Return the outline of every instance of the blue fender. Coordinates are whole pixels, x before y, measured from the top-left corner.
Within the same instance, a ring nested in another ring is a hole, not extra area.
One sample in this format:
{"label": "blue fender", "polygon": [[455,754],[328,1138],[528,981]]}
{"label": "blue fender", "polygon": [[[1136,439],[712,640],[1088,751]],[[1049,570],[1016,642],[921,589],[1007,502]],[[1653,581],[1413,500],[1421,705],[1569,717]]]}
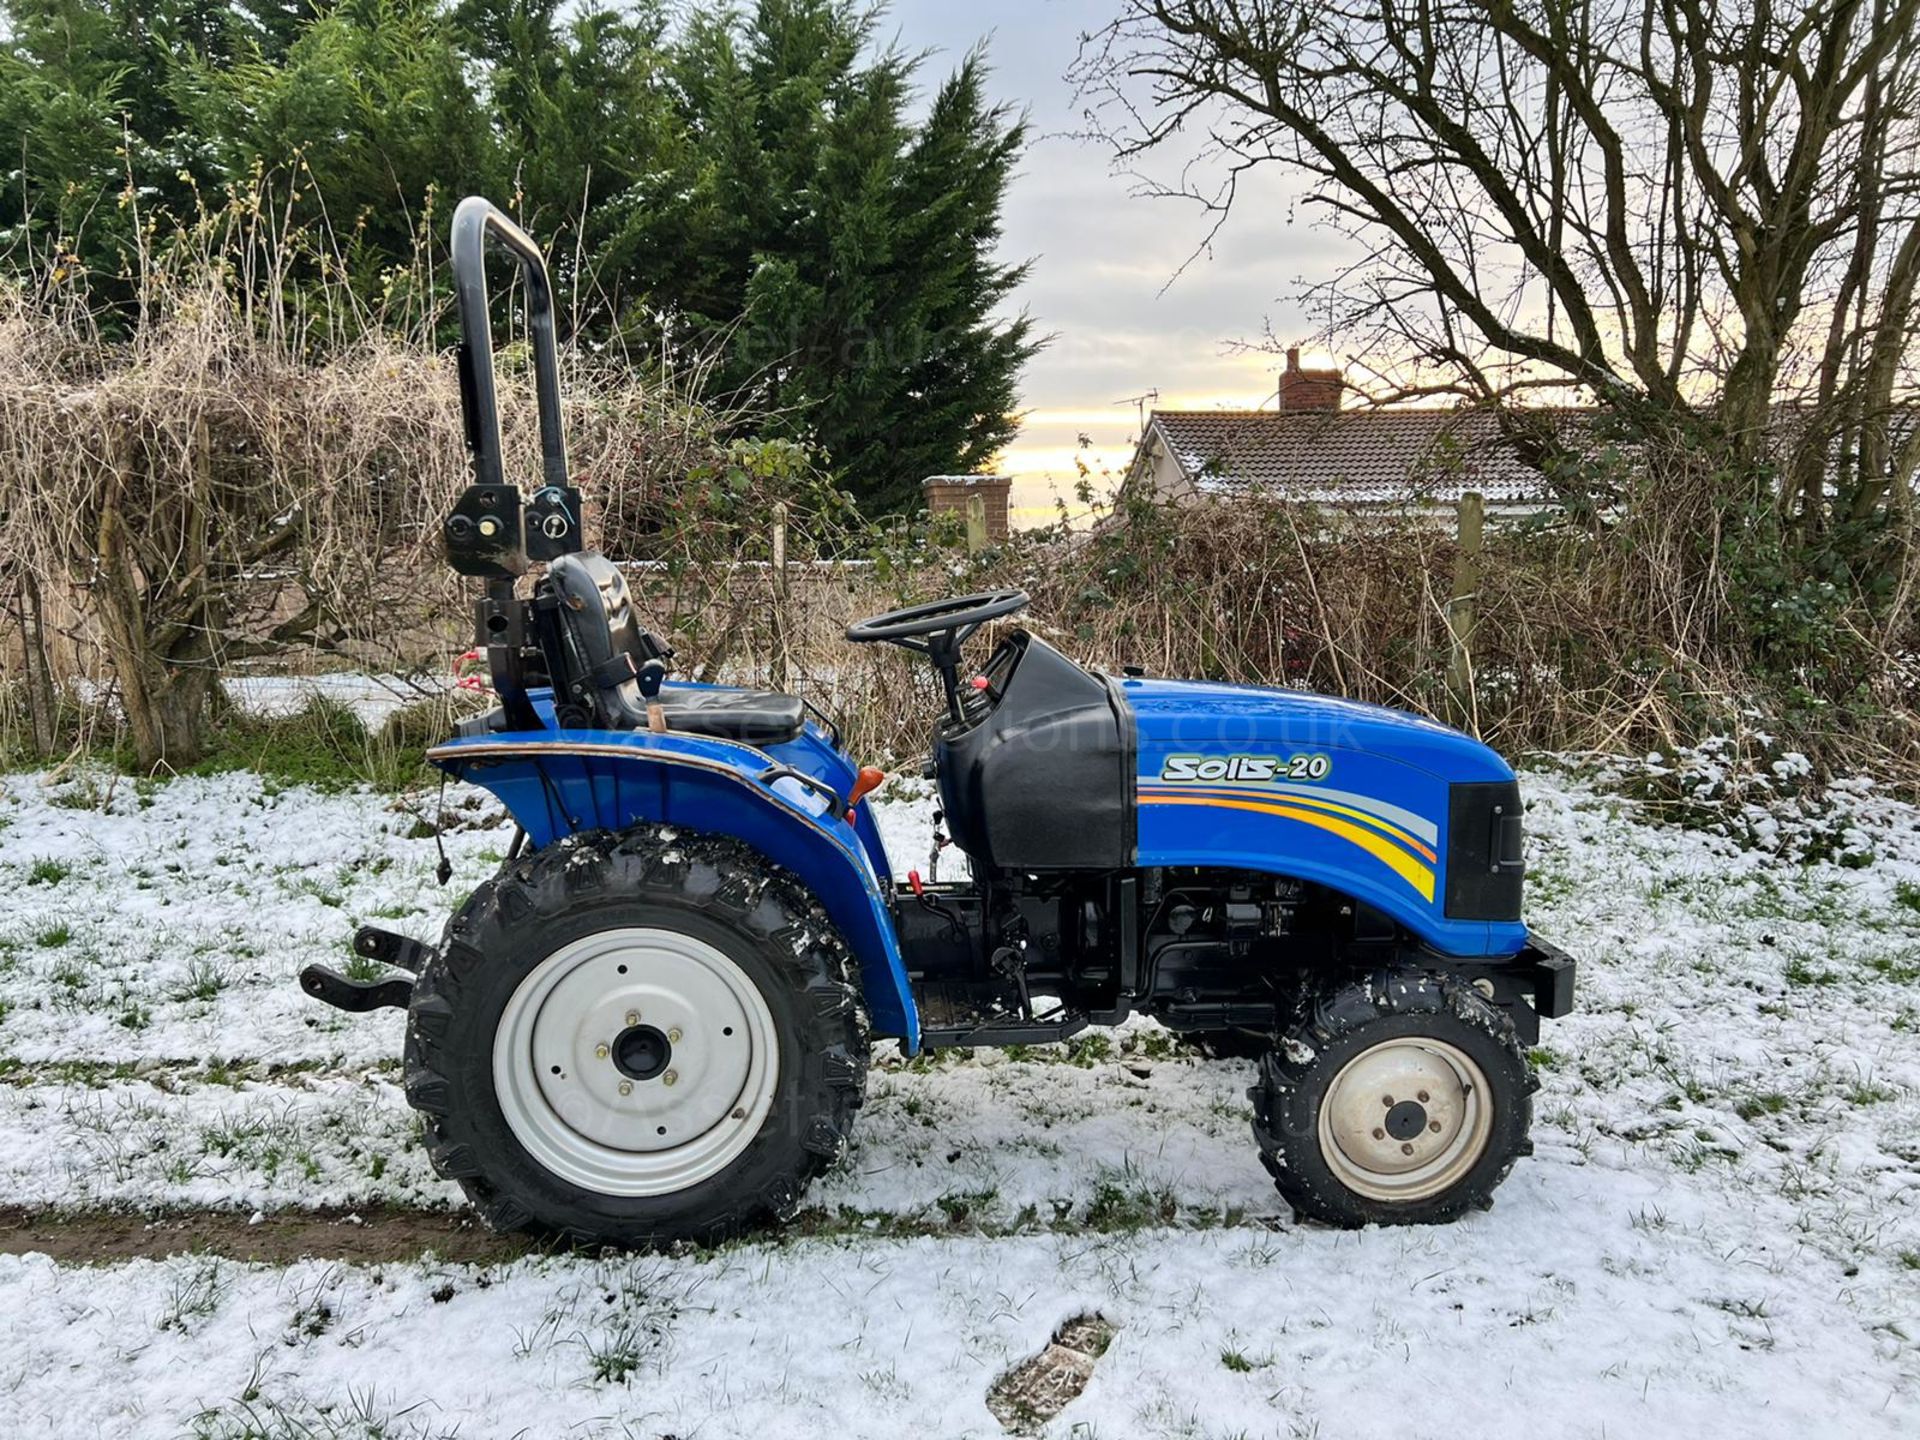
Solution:
{"label": "blue fender", "polygon": [[620,830],[643,820],[733,836],[797,875],[819,900],[858,962],[874,1034],[899,1038],[909,1055],[919,1047],[919,1019],[880,877],[890,874],[876,827],[862,804],[851,823],[835,815],[826,798],[803,780],[764,777],[783,768],[798,770],[844,797],[854,774],[852,764],[811,726],[799,740],[762,750],[732,741],[678,733],[552,729],[461,737],[429,749],[427,759],[452,776],[481,786],[498,796],[536,848],[584,829]]}

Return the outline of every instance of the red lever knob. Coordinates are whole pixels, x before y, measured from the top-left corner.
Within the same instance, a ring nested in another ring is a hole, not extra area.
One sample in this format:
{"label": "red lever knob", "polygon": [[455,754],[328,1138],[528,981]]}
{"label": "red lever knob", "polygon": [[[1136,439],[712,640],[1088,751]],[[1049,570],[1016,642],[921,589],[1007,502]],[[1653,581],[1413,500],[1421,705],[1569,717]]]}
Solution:
{"label": "red lever knob", "polygon": [[887,773],[874,766],[864,766],[859,769],[848,799],[848,808],[849,814],[862,798],[882,784],[887,778]]}

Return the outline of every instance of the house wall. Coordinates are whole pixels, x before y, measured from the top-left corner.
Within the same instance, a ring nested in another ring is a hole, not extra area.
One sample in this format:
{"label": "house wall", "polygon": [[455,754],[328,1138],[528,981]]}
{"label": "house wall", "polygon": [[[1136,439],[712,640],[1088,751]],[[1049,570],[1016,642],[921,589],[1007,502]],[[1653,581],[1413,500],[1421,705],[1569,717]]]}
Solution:
{"label": "house wall", "polygon": [[1185,475],[1157,432],[1150,431],[1134,461],[1133,474],[1136,483],[1144,483],[1162,498],[1173,500],[1194,499],[1199,492]]}

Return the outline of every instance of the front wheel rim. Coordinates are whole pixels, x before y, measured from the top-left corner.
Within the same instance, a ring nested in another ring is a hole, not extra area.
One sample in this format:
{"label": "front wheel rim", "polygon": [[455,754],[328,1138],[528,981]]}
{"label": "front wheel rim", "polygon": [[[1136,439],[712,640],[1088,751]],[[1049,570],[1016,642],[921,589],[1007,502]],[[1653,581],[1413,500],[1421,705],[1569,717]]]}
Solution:
{"label": "front wheel rim", "polygon": [[549,1171],[587,1190],[622,1197],[658,1196],[682,1191],[720,1174],[749,1147],[772,1109],[780,1070],[779,1036],[765,997],[742,968],[715,945],[678,931],[633,927],[598,932],[562,945],[523,979],[508,1000],[496,1030],[492,1059],[496,1098],[509,1129],[531,1157]]}
{"label": "front wheel rim", "polygon": [[1319,1147],[1326,1165],[1344,1186],[1365,1198],[1390,1203],[1414,1203],[1440,1195],[1462,1181],[1485,1156],[1493,1129],[1493,1098],[1482,1068],[1459,1047],[1432,1037],[1404,1037],[1381,1042],[1353,1057],[1338,1071],[1321,1102],[1318,1124]]}

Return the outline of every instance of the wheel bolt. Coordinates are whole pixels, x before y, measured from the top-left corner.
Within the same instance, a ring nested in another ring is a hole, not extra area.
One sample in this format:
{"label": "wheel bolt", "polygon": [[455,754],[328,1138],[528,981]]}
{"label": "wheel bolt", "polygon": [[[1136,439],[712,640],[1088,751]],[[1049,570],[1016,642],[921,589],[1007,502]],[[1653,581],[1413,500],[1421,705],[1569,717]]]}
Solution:
{"label": "wheel bolt", "polygon": [[669,1069],[660,1077],[666,1086],[671,1086],[677,1083],[678,1076],[676,1071]]}
{"label": "wheel bolt", "polygon": [[609,1048],[606,1044],[601,1044],[596,1047],[595,1055],[597,1059],[606,1060],[609,1056]]}
{"label": "wheel bolt", "polygon": [[1385,1095],[1382,1099],[1383,1107],[1391,1109],[1395,1103],[1394,1098],[1390,1095]]}
{"label": "wheel bolt", "polygon": [[732,1118],[739,1120],[745,1120],[747,1112],[743,1107],[737,1107],[732,1112]]}
{"label": "wheel bolt", "polygon": [[1403,1154],[1410,1155],[1414,1154],[1414,1146],[1410,1143],[1404,1143],[1401,1147]]}
{"label": "wheel bolt", "polygon": [[633,1087],[631,1081],[622,1080],[619,1084],[618,1089],[619,1093],[623,1096],[630,1095]]}
{"label": "wheel bolt", "polygon": [[626,1013],[625,1020],[626,1025],[631,1027],[638,1024],[641,1018],[640,1013],[636,1010],[631,1010]]}
{"label": "wheel bolt", "polygon": [[1420,1103],[1424,1104],[1429,1102],[1430,1097],[1428,1092],[1423,1090],[1418,1093],[1417,1099]]}
{"label": "wheel bolt", "polygon": [[1430,1122],[1429,1128],[1432,1133],[1439,1133],[1441,1130],[1441,1123],[1437,1120]]}
{"label": "wheel bolt", "polygon": [[1375,1140],[1383,1140],[1387,1134],[1383,1128],[1375,1128],[1372,1133]]}
{"label": "wheel bolt", "polygon": [[679,1028],[675,1027],[669,1029],[667,1033],[667,1038],[670,1044],[678,1044],[682,1038],[682,1032]]}

